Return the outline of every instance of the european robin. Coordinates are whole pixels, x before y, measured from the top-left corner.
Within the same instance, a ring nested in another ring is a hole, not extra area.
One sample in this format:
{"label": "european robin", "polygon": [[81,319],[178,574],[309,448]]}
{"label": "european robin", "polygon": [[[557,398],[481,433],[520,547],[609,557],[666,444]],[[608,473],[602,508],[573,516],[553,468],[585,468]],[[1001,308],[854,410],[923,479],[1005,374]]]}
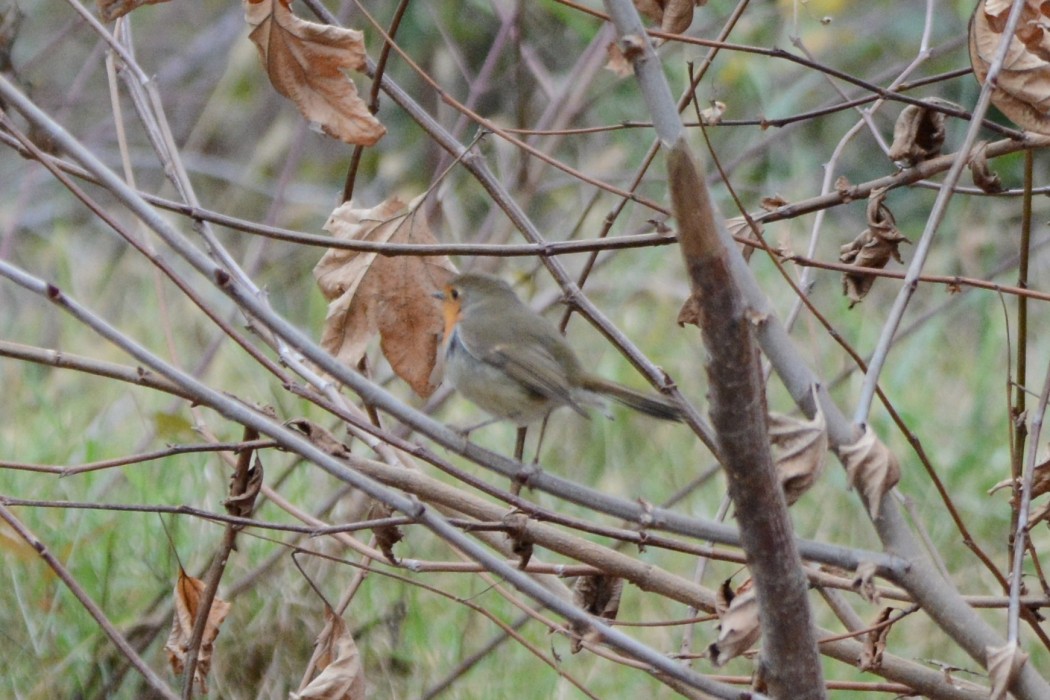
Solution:
{"label": "european robin", "polygon": [[584,406],[603,406],[602,396],[607,396],[631,408],[664,420],[681,420],[683,416],[679,406],[662,396],[643,393],[587,373],[570,346],[554,325],[527,306],[504,281],[489,275],[470,273],[454,277],[437,296],[442,299],[445,324],[443,351],[445,376],[460,393],[497,418],[511,420],[520,427],[537,421],[556,408],[566,405],[586,417]]}

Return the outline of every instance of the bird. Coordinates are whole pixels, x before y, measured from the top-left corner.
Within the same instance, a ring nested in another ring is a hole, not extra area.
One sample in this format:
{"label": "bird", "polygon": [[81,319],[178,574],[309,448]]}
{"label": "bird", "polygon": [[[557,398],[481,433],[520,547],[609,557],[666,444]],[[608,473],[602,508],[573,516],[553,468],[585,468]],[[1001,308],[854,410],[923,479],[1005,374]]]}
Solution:
{"label": "bird", "polygon": [[685,414],[676,403],[660,395],[641,392],[588,373],[565,338],[552,323],[525,304],[504,280],[487,274],[468,273],[455,276],[435,296],[441,300],[444,320],[444,336],[439,354],[445,377],[462,395],[496,418],[511,421],[521,428],[540,420],[556,408],[566,406],[587,417],[586,407],[605,407],[605,396],[633,409],[662,420],[681,421]]}

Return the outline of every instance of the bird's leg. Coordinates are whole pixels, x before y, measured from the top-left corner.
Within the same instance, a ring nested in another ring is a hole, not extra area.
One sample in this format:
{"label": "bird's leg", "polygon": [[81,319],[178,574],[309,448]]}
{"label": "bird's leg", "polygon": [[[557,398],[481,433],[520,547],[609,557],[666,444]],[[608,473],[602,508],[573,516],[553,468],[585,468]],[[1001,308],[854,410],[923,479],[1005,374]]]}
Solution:
{"label": "bird's leg", "polygon": [[[527,426],[518,426],[517,431],[514,458],[519,462],[523,462],[523,457],[527,430]],[[514,476],[511,486],[511,493],[516,496],[520,492],[522,485],[526,483],[531,473],[530,468],[525,468]]]}

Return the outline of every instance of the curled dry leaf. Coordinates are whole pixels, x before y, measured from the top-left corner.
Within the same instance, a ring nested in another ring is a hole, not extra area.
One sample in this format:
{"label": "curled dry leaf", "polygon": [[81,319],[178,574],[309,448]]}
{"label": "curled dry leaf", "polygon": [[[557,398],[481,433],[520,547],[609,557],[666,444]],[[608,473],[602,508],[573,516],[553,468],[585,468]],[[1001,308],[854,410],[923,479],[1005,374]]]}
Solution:
{"label": "curled dry leaf", "polygon": [[825,419],[818,402],[814,401],[818,409],[812,419],[803,419],[776,413],[769,413],[769,433],[773,456],[775,472],[789,506],[794,504],[815,482],[823,471],[828,448],[828,439]]}
{"label": "curled dry leaf", "polygon": [[149,4],[160,4],[168,0],[98,0],[99,16],[103,22],[111,22],[127,14],[138,7]]}
{"label": "curled dry leaf", "polygon": [[716,611],[720,618],[718,639],[708,647],[708,654],[714,666],[719,667],[745,652],[755,644],[761,636],[758,601],[749,579],[733,593],[728,580],[724,582],[717,598]]}
{"label": "curled dry leaf", "polygon": [[694,325],[701,328],[702,308],[698,296],[698,292],[694,291],[687,300],[683,303],[676,320],[677,324],[682,327],[687,324]]}
{"label": "curled dry leaf", "polygon": [[662,31],[669,33],[681,34],[688,29],[692,22],[695,7],[705,5],[707,0],[634,0],[634,4],[640,13],[659,23]]}
{"label": "curled dry leaf", "polygon": [[310,440],[313,444],[327,453],[338,458],[346,458],[350,453],[349,447],[338,439],[332,432],[322,426],[304,418],[288,421],[288,426],[301,433]]}
{"label": "curled dry leaf", "polygon": [[244,0],[246,22],[252,27],[249,37],[256,45],[271,82],[277,92],[294,102],[305,118],[320,125],[324,133],[352,145],[371,146],[386,133],[385,127],[377,121],[358,94],[356,86],[342,70],[363,70],[367,61],[362,32],[350,29],[304,21],[293,14],[290,8],[291,0]]}
{"label": "curled dry leaf", "polygon": [[846,468],[849,487],[858,489],[865,501],[871,518],[877,519],[882,497],[897,484],[900,478],[900,469],[898,461],[894,454],[879,440],[870,426],[865,426],[864,433],[857,441],[849,445],[842,444],[837,447],[837,451]]}
{"label": "curled dry leaf", "polygon": [[534,553],[534,541],[528,532],[529,518],[526,514],[516,511],[512,511],[504,516],[502,520],[507,527],[507,536],[511,543],[511,551],[519,557],[518,566],[519,570],[525,570]]}
{"label": "curled dry leaf", "polygon": [[878,604],[880,597],[874,581],[877,568],[873,562],[865,561],[858,566],[852,581],[852,586],[861,596],[866,601],[872,604]]}
{"label": "curled dry leaf", "polygon": [[[581,576],[576,579],[573,589],[573,600],[575,605],[592,615],[604,619],[613,620],[617,619],[623,586],[623,578],[606,575],[594,575],[592,576]],[[583,641],[597,641],[598,635],[587,626],[573,625],[578,637],[573,640],[572,653],[577,653],[582,647]]]}
{"label": "curled dry leaf", "polygon": [[[1010,37],[1006,57],[991,93],[992,102],[1009,118],[1024,129],[1043,134],[1050,134],[1050,12],[1045,10],[1046,0],[1026,0],[1014,36]],[[1012,3],[999,0],[980,0],[971,19],[969,30],[969,52],[974,73],[979,83],[984,84],[1000,43]]]}
{"label": "curled dry leaf", "polygon": [[343,619],[326,605],[325,610],[325,624],[315,643],[315,649],[310,665],[321,672],[304,688],[289,695],[294,700],[363,700],[366,696],[366,683],[360,653]]}
{"label": "curled dry leaf", "polygon": [[[754,221],[754,228],[744,216],[730,218],[726,220],[726,227],[730,235],[739,242],[742,238],[745,241],[754,241],[761,245],[760,240],[760,235],[764,233],[764,229],[761,223]],[[757,247],[746,242],[740,242],[742,257],[748,261]]]}
{"label": "curled dry leaf", "polygon": [[[388,561],[395,566],[401,563],[393,551],[393,547],[405,537],[402,530],[398,525],[385,525],[371,528],[376,539],[376,543]],[[375,501],[371,509],[370,518],[387,518],[393,516],[395,511],[388,505]]]}
{"label": "curled dry leaf", "polygon": [[[894,217],[884,202],[886,190],[879,190],[872,193],[867,206],[867,219],[868,227],[852,242],[841,247],[839,259],[844,263],[861,267],[883,269],[891,259],[902,262],[898,247],[901,242],[910,242],[896,227]],[[851,308],[865,297],[874,283],[875,276],[859,272],[846,272],[843,276],[843,290],[849,299]]]}
{"label": "curled dry leaf", "polygon": [[[202,580],[189,576],[180,568],[179,575],[174,591],[174,611],[172,627],[164,648],[168,655],[170,665],[175,675],[182,675],[201,598],[205,585]],[[206,677],[209,671],[214,642],[219,632],[219,628],[230,610],[231,604],[215,596],[208,612],[207,618],[194,672],[194,683],[202,695],[207,693]]]}
{"label": "curled dry leaf", "polygon": [[[911,166],[939,155],[945,139],[945,125],[946,115],[942,112],[923,106],[913,104],[907,106],[901,111],[895,124],[893,142],[887,154],[894,163],[902,163]],[[939,103],[944,101],[933,98],[925,102],[932,103]]]}
{"label": "curled dry leaf", "polygon": [[1028,654],[1019,648],[1015,642],[1010,642],[1001,647],[990,647],[986,648],[987,656],[987,667],[992,686],[989,696],[989,700],[1003,700],[1008,697],[1008,690],[1009,686],[1019,670],[1028,661]]}
{"label": "curled dry leaf", "polygon": [[1004,188],[1001,179],[998,174],[991,170],[988,164],[987,153],[988,142],[982,141],[974,147],[969,164],[974,184],[985,192],[991,194],[1002,192]]}
{"label": "curled dry leaf", "polygon": [[633,64],[626,57],[618,41],[611,41],[607,47],[608,60],[604,67],[619,77],[623,78],[633,75]]}
{"label": "curled dry leaf", "polygon": [[231,516],[249,518],[254,510],[255,502],[263,482],[264,471],[261,459],[256,455],[252,466],[248,471],[247,483],[242,493],[232,493],[237,479],[236,475],[231,476],[231,494],[224,502],[224,507]]}
{"label": "curled dry leaf", "polygon": [[872,626],[873,628],[865,636],[863,647],[858,662],[858,668],[862,671],[869,671],[878,672],[881,667],[887,639],[892,624],[886,624],[889,620],[894,608],[887,607],[882,610]]}
{"label": "curled dry leaf", "polygon": [[[455,272],[447,256],[387,256],[333,248],[328,250],[315,267],[314,275],[329,305],[321,341],[322,347],[348,365],[353,367],[363,358],[368,342],[379,333],[382,351],[393,369],[421,397],[428,397],[436,386],[432,379],[443,329],[440,302],[432,296]],[[415,201],[407,206],[396,196],[371,209],[357,209],[347,202],[334,210],[324,227],[340,240],[426,244],[436,244],[436,239],[424,220],[416,212]]]}

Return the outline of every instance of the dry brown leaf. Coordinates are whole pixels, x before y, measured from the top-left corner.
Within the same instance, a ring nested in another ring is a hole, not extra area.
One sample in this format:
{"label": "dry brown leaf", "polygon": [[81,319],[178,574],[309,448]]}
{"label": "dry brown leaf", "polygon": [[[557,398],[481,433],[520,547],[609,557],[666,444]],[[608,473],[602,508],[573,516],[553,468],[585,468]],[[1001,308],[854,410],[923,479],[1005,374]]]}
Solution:
{"label": "dry brown leaf", "polygon": [[776,413],[769,413],[769,435],[773,453],[775,473],[785,495],[788,505],[794,504],[815,482],[823,471],[828,447],[828,438],[824,416],[817,401],[817,412],[812,419],[803,419]]}
{"label": "dry brown leaf", "polygon": [[303,418],[288,421],[287,425],[307,437],[313,444],[327,453],[338,458],[346,458],[350,453],[349,447],[338,439],[330,430],[307,419]]}
{"label": "dry brown leaf", "polygon": [[604,67],[619,77],[627,77],[633,75],[633,65],[626,57],[618,41],[611,41],[607,47],[608,60]]}
{"label": "dry brown leaf", "polygon": [[[888,153],[891,160],[911,166],[939,155],[945,139],[945,127],[946,115],[942,112],[914,104],[906,106],[901,112],[895,124],[893,142]],[[940,100],[932,99],[927,102],[941,102]]]}
{"label": "dry brown leaf", "polygon": [[1003,700],[1008,697],[1008,687],[1020,669],[1028,661],[1028,654],[1018,648],[1016,642],[1010,642],[1001,647],[987,647],[987,667],[992,686],[989,696],[989,700]]}
{"label": "dry brown leaf", "polygon": [[766,211],[773,211],[787,205],[789,203],[786,198],[779,194],[774,194],[774,195],[763,197],[760,201],[760,207]]}
{"label": "dry brown leaf", "polygon": [[[206,585],[202,580],[189,576],[180,568],[179,575],[174,591],[174,613],[171,631],[164,647],[173,671],[177,675],[182,675],[201,596]],[[219,632],[219,628],[230,610],[231,604],[215,596],[210,607],[198,655],[194,676],[194,682],[202,695],[207,693],[206,677],[209,671],[214,642]]]}
{"label": "dry brown leaf", "polygon": [[995,194],[1003,191],[1002,181],[998,174],[991,170],[988,163],[987,154],[988,141],[981,141],[973,148],[969,166],[974,184],[988,194]]}
{"label": "dry brown leaf", "polygon": [[325,625],[316,640],[311,666],[321,672],[304,688],[289,695],[294,700],[364,700],[366,691],[366,682],[360,653],[343,619],[326,605],[325,610]]}
{"label": "dry brown leaf", "polygon": [[708,655],[714,665],[719,667],[745,652],[757,642],[761,635],[759,620],[759,610],[756,596],[749,579],[733,593],[728,581],[724,582],[719,592],[717,610],[720,619],[718,639],[708,647]]}
{"label": "dry brown leaf", "polygon": [[705,5],[707,0],[634,0],[634,4],[640,13],[659,23],[662,31],[669,33],[681,34],[688,29],[691,24],[695,7]]}
{"label": "dry brown leaf", "polygon": [[894,454],[879,440],[870,426],[865,426],[864,432],[858,440],[850,445],[841,444],[836,449],[846,468],[849,487],[857,489],[862,495],[872,519],[877,519],[882,497],[897,484],[900,478],[900,469],[898,461]]}
{"label": "dry brown leaf", "polygon": [[[897,228],[892,213],[884,204],[886,190],[879,190],[872,193],[867,206],[867,228],[852,242],[841,247],[839,259],[842,263],[875,269],[883,269],[891,259],[902,262],[898,247],[901,242],[910,242]],[[851,308],[865,297],[874,283],[876,276],[855,272],[846,272],[843,276],[843,290],[849,299]]]}
{"label": "dry brown leaf", "polygon": [[[1043,134],[1050,134],[1050,15],[1044,9],[1046,0],[1026,0],[1016,32],[1011,38],[1002,70],[996,79],[991,95],[992,102],[1009,118],[1024,129]],[[1000,43],[1011,6],[1009,2],[987,2],[980,0],[971,19],[969,30],[969,49],[972,67],[979,83],[984,84]]]}
{"label": "dry brown leaf", "polygon": [[892,626],[891,624],[882,624],[887,622],[894,609],[887,607],[882,610],[872,626],[876,628],[871,630],[865,635],[862,652],[858,660],[858,668],[862,671],[868,671],[877,672],[881,668],[888,635]]}
{"label": "dry brown leaf", "polygon": [[160,4],[169,0],[97,0],[97,4],[99,9],[99,17],[104,22],[111,22],[125,15],[141,6],[151,4]]}
{"label": "dry brown leaf", "polygon": [[693,292],[687,300],[683,303],[676,320],[677,324],[682,327],[687,324],[689,324],[701,327],[702,308],[698,297],[697,296],[698,292]]}
{"label": "dry brown leaf", "polygon": [[866,602],[873,604],[879,604],[880,598],[874,579],[878,568],[873,562],[865,561],[858,566],[852,581],[853,589],[857,591]]}
{"label": "dry brown leaf", "polygon": [[[255,502],[263,482],[264,469],[260,458],[256,455],[252,466],[248,471],[248,480],[244,492],[237,494],[232,493],[224,502],[224,506],[228,513],[234,516],[246,518],[250,517],[254,509]],[[232,491],[236,477],[235,473],[231,478],[231,491]]]}
{"label": "dry brown leaf", "polygon": [[[576,579],[573,589],[573,601],[576,606],[594,616],[609,620],[617,619],[623,586],[623,578],[607,575],[594,575],[592,576],[581,576]],[[597,641],[598,635],[587,626],[574,624],[574,628],[579,636],[573,640],[572,653],[577,653],[582,647],[584,641]]]}
{"label": "dry brown leaf", "polygon": [[304,21],[293,14],[290,8],[291,0],[244,0],[245,17],[252,30],[249,36],[257,47],[272,84],[279,93],[294,102],[305,118],[320,125],[324,133],[352,145],[371,146],[386,133],[385,127],[377,121],[359,95],[354,84],[342,70],[363,70],[367,61],[362,32],[350,29]]}
{"label": "dry brown leaf", "polygon": [[[761,222],[755,222],[758,234],[745,217],[741,216],[731,218],[726,220],[726,224],[727,230],[731,236],[739,241],[741,239],[753,241],[760,241],[759,235],[765,232]],[[747,262],[757,247],[746,243],[740,243],[742,255]]]}
{"label": "dry brown leaf", "polygon": [[[376,544],[390,563],[396,566],[401,563],[393,551],[393,547],[405,537],[402,530],[398,525],[386,525],[372,528],[376,540]],[[387,518],[393,516],[395,511],[389,506],[380,502],[376,501],[371,510],[370,518]]]}
{"label": "dry brown leaf", "polygon": [[[363,358],[368,342],[378,333],[381,339],[381,349],[393,369],[421,397],[428,397],[437,386],[432,380],[443,328],[440,302],[432,296],[454,273],[454,267],[446,256],[388,256],[331,248],[314,267],[314,275],[329,305],[321,342],[325,349],[347,365],[354,366]],[[416,201],[406,206],[396,196],[371,209],[357,209],[347,202],[334,210],[324,227],[338,239],[396,243],[433,244],[438,242],[422,218],[416,214]]]}

